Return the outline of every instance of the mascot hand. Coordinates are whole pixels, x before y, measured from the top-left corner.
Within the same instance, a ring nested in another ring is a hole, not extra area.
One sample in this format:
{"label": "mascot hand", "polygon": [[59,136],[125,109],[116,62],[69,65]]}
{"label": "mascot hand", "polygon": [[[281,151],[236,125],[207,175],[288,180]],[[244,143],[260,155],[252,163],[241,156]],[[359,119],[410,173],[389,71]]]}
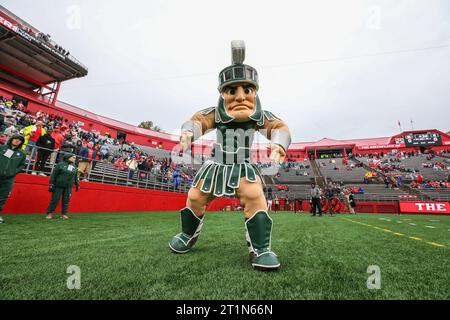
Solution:
{"label": "mascot hand", "polygon": [[185,152],[188,150],[190,150],[193,138],[193,133],[189,131],[185,131],[181,136],[180,140],[180,144],[182,148],[183,152]]}
{"label": "mascot hand", "polygon": [[286,157],[286,153],[284,149],[280,146],[275,144],[272,144],[270,147],[271,151],[270,158],[272,162],[283,163]]}

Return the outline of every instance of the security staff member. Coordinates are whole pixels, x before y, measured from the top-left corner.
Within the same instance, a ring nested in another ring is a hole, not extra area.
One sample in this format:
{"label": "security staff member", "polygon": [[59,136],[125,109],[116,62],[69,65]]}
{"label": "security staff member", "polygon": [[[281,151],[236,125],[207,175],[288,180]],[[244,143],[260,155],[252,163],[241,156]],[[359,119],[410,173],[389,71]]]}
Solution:
{"label": "security staff member", "polygon": [[315,183],[312,183],[311,186],[310,195],[311,199],[312,209],[313,216],[315,216],[317,212],[318,210],[321,217],[322,216],[321,199],[320,200],[321,194],[320,189],[317,187]]}
{"label": "security staff member", "polygon": [[25,166],[25,162],[26,158],[25,153],[21,150],[24,143],[25,138],[19,135],[13,135],[8,141],[6,145],[0,146],[0,224],[4,223],[3,217],[1,215],[1,211],[12,190],[15,178],[15,177]]}
{"label": "security staff member", "polygon": [[62,207],[61,218],[65,220],[68,219],[67,213],[72,191],[72,187],[75,183],[76,191],[79,191],[79,184],[77,174],[77,168],[75,165],[76,156],[73,154],[66,154],[63,158],[63,162],[56,165],[51,174],[49,192],[53,193],[47,212],[47,219],[52,219],[55,210],[62,196]]}

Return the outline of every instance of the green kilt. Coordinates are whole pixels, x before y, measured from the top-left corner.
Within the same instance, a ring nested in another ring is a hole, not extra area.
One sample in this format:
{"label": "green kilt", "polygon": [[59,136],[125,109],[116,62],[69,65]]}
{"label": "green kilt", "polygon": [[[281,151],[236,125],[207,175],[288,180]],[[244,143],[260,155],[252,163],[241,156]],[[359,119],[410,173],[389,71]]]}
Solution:
{"label": "green kilt", "polygon": [[217,197],[228,196],[234,196],[236,191],[239,187],[240,179],[245,177],[248,182],[257,182],[257,175],[263,181],[262,175],[254,164],[248,163],[226,165],[211,161],[207,161],[200,169],[196,175],[193,182],[192,187],[197,187],[200,181],[204,180],[203,184],[200,190],[205,193],[213,193],[213,195]]}

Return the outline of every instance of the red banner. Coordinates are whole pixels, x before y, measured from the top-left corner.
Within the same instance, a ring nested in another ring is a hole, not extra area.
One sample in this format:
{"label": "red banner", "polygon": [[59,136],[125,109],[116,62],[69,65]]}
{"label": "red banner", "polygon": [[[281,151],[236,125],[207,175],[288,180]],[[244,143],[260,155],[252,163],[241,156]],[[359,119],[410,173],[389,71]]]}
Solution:
{"label": "red banner", "polygon": [[406,147],[405,146],[404,142],[403,144],[397,144],[379,145],[359,146],[357,148],[360,150],[364,150],[381,149],[394,149]]}
{"label": "red banner", "polygon": [[16,26],[4,18],[0,16],[0,24],[10,29],[15,32],[17,31],[17,26]]}
{"label": "red banner", "polygon": [[450,204],[447,202],[400,202],[400,211],[406,213],[422,213],[429,214],[427,213],[436,214],[450,214]]}

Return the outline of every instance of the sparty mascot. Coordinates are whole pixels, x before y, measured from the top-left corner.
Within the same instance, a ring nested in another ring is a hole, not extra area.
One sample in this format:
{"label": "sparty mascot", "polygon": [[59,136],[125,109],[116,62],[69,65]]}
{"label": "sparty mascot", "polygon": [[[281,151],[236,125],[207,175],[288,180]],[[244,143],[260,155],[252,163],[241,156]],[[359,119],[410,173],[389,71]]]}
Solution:
{"label": "sparty mascot", "polygon": [[181,232],[172,238],[168,245],[173,252],[180,254],[189,252],[198,239],[202,229],[206,207],[215,197],[236,196],[244,206],[246,238],[252,265],[255,269],[263,271],[277,270],[280,266],[279,258],[272,250],[272,220],[269,216],[267,204],[263,190],[263,179],[257,167],[251,163],[251,148],[256,130],[270,140],[270,160],[278,163],[284,161],[291,139],[289,129],[285,123],[270,112],[263,110],[257,93],[259,88],[257,71],[253,67],[243,64],[245,57],[245,45],[243,41],[232,41],[232,65],[222,70],[219,75],[219,88],[220,96],[217,107],[208,108],[195,113],[190,120],[183,125],[180,144],[184,151],[190,150],[193,142],[209,131],[216,129],[218,140],[214,143],[211,159],[205,162],[196,175],[188,195],[186,207],[181,212]]}

